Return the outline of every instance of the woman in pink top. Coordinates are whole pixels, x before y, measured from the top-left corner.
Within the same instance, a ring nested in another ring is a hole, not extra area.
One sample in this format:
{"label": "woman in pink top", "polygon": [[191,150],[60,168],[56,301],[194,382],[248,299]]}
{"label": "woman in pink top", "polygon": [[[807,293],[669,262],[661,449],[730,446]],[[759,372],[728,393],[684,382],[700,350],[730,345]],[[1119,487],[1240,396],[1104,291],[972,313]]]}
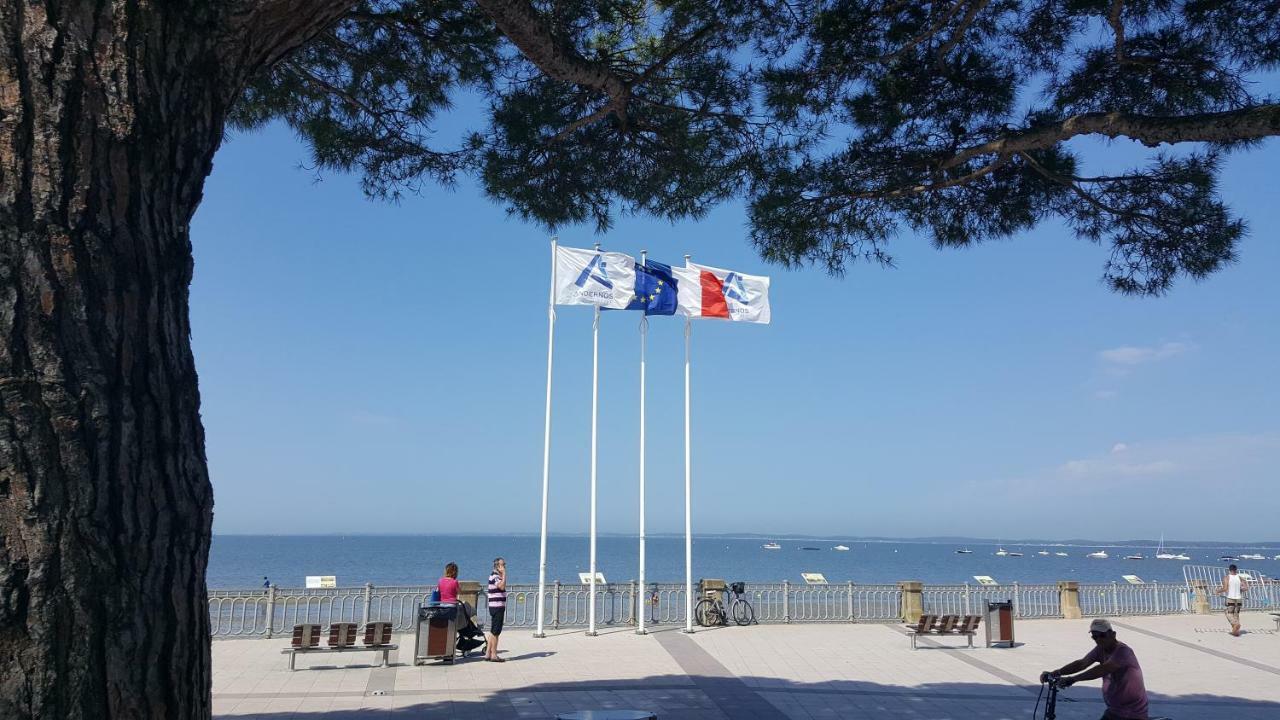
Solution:
{"label": "woman in pink top", "polygon": [[440,595],[440,602],[445,603],[458,603],[458,583],[457,579],[458,571],[458,567],[455,563],[451,562],[446,565],[444,572],[444,576],[439,579],[437,584]]}

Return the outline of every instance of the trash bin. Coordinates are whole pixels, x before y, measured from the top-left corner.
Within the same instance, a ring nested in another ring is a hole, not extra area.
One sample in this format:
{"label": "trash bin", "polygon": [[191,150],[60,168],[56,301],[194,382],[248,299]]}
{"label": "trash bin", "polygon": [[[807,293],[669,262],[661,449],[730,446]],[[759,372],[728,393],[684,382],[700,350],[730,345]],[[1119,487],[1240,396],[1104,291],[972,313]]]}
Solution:
{"label": "trash bin", "polygon": [[992,601],[987,603],[987,608],[985,621],[986,631],[986,647],[991,647],[995,644],[1006,643],[1008,647],[1014,647],[1014,632],[1013,623],[1014,617],[1012,601]]}
{"label": "trash bin", "polygon": [[455,656],[457,633],[458,605],[451,603],[430,602],[419,607],[414,652],[414,664],[418,665],[427,660],[438,659],[452,664]]}

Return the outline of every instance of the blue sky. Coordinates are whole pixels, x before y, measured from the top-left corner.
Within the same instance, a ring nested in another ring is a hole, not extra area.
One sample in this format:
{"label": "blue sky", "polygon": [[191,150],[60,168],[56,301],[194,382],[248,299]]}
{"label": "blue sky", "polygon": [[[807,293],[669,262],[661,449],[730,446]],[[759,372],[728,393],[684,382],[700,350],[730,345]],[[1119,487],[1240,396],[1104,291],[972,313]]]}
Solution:
{"label": "blue sky", "polygon": [[[747,244],[743,206],[726,204],[701,221],[678,224],[625,217],[603,238],[582,226],[559,231],[563,245],[603,247],[677,264],[690,252],[694,261],[772,277],[772,326],[696,322],[693,349],[695,531],[909,536],[938,535],[1254,540],[1274,537],[1280,426],[1276,368],[1280,366],[1276,167],[1280,166],[1280,141],[1226,161],[1222,193],[1252,227],[1236,265],[1157,300],[1115,296],[1099,282],[1107,249],[1078,241],[1054,221],[1011,241],[943,252],[907,233],[892,243],[899,267],[854,266],[843,279],[764,265]],[[306,150],[280,125],[232,136],[219,152],[193,227],[196,266],[191,298],[193,335],[215,500],[215,533],[536,532],[540,497],[549,233],[508,216],[468,182],[390,204],[365,200],[355,178],[305,170]],[[637,497],[638,317],[632,313],[606,314],[601,335],[599,531],[635,532]],[[587,529],[591,315],[587,308],[564,307],[557,323],[550,527],[554,533]],[[682,321],[654,317],[649,336],[649,526],[652,532],[679,532],[683,525]],[[1140,153],[1131,145],[1078,140],[1091,170],[1124,166]]]}

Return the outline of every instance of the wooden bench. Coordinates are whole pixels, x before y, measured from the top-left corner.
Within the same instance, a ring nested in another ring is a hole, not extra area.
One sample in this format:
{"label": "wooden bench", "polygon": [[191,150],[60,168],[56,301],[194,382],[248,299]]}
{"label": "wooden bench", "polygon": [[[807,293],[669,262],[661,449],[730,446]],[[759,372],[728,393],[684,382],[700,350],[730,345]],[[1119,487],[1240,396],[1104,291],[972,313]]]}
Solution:
{"label": "wooden bench", "polygon": [[966,636],[970,648],[974,647],[973,640],[981,620],[981,615],[947,615],[941,616],[929,614],[922,614],[915,625],[908,624],[907,635],[909,636],[912,650],[917,649],[917,638],[924,635],[937,636]]}
{"label": "wooden bench", "polygon": [[303,624],[295,625],[290,647],[282,650],[283,654],[289,654],[289,670],[296,670],[295,663],[297,654],[306,653],[380,652],[382,656],[381,666],[386,667],[389,663],[389,652],[398,649],[398,645],[391,643],[392,625],[388,622],[371,622],[366,625],[362,644],[356,645],[358,623],[331,623],[326,647],[320,645],[321,624]]}

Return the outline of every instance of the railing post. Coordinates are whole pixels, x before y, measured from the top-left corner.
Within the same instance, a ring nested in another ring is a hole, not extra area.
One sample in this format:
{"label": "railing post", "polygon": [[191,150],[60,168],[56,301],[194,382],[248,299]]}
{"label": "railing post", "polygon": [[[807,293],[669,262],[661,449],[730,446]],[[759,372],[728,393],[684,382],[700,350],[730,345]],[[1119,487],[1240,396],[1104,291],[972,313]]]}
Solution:
{"label": "railing post", "polygon": [[971,615],[971,608],[970,587],[967,582],[964,585],[964,615]]}
{"label": "railing post", "polygon": [[273,636],[276,587],[273,583],[268,587],[267,598],[266,636],[269,640]]}
{"label": "railing post", "polygon": [[1015,618],[1022,617],[1021,612],[1021,605],[1019,593],[1019,583],[1016,581],[1013,582],[1013,615]]}
{"label": "railing post", "polygon": [[1192,580],[1192,591],[1194,594],[1193,613],[1197,614],[1210,614],[1211,610],[1208,585],[1207,580]]}
{"label": "railing post", "polygon": [[1058,581],[1057,585],[1059,593],[1060,614],[1065,619],[1073,620],[1082,618],[1083,614],[1080,606],[1079,581]]}
{"label": "railing post", "polygon": [[631,616],[629,624],[638,626],[639,614],[641,606],[639,602],[639,595],[637,592],[637,585],[634,579],[630,581],[629,586],[631,597]]}
{"label": "railing post", "polygon": [[658,624],[660,621],[660,606],[661,598],[659,584],[651,582],[652,592],[646,594],[644,605],[644,611],[649,614],[648,617],[650,624]]}
{"label": "railing post", "polygon": [[1161,609],[1160,597],[1158,581],[1153,581],[1152,585],[1154,596],[1154,609],[1156,614],[1161,614],[1162,610]]}
{"label": "railing post", "polygon": [[1117,616],[1120,614],[1119,611],[1118,584],[1113,581],[1112,584],[1112,598],[1113,612],[1112,614]]}
{"label": "railing post", "polygon": [[366,582],[364,592],[361,627],[364,627],[368,625],[370,620],[370,608],[373,586],[371,582]]}
{"label": "railing post", "polygon": [[783,623],[790,623],[790,584],[789,580],[784,580],[783,585]]}
{"label": "railing post", "polygon": [[847,585],[848,595],[847,607],[848,613],[848,619],[850,623],[855,622],[854,593],[854,585],[852,581],[848,581]]}
{"label": "railing post", "polygon": [[559,611],[560,607],[561,584],[559,580],[555,580],[553,587],[553,599],[552,606],[553,620],[552,624],[554,628],[559,629],[560,613]]}
{"label": "railing post", "polygon": [[923,581],[899,581],[898,585],[901,591],[900,606],[900,613],[903,621],[909,623],[917,623],[923,611]]}

